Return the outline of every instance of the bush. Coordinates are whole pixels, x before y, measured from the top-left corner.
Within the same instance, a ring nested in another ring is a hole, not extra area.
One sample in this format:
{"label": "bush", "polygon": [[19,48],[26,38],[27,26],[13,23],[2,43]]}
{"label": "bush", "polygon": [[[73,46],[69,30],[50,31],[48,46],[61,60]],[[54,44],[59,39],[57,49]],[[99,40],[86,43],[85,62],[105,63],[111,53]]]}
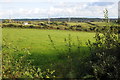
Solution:
{"label": "bush", "polygon": [[120,55],[119,52],[120,54],[119,48],[120,50],[120,43],[118,37],[118,36],[114,31],[114,29],[111,29],[111,27],[107,25],[106,28],[105,26],[103,31],[101,31],[101,28],[100,30],[98,26],[97,29],[95,37],[96,41],[93,43],[92,44],[89,40],[88,43],[89,48],[90,46],[91,54],[91,59],[90,63],[92,64],[93,72],[94,77],[95,75],[95,79],[100,80],[107,79],[105,80],[114,79],[118,79],[120,76],[120,62],[119,64],[120,59]]}
{"label": "bush", "polygon": [[70,27],[65,27],[65,30],[70,30]]}
{"label": "bush", "polygon": [[21,24],[13,23],[3,23],[2,25],[3,29],[5,27],[18,28],[22,28],[23,26]]}
{"label": "bush", "polygon": [[77,27],[72,27],[72,30],[76,30]]}
{"label": "bush", "polygon": [[[11,43],[6,42],[5,38],[3,41],[3,46],[2,44],[3,49],[2,56],[3,54],[2,58],[3,56],[2,63],[2,71],[3,79],[10,78],[10,79],[21,78],[55,78],[54,74],[55,70],[52,70],[52,71],[48,69],[45,70],[47,71],[43,71],[38,67],[34,66],[30,63],[33,61],[27,59],[30,54],[31,54],[27,48],[19,49],[11,44]],[[18,53],[15,55],[10,52],[7,51],[11,51],[18,52],[20,51],[21,53],[22,49],[24,53],[25,52],[24,54],[18,54]]]}
{"label": "bush", "polygon": [[81,27],[77,27],[76,30],[78,31],[82,31],[82,28]]}
{"label": "bush", "polygon": [[9,27],[16,27],[16,25],[14,24],[13,24],[10,23],[6,25]]}

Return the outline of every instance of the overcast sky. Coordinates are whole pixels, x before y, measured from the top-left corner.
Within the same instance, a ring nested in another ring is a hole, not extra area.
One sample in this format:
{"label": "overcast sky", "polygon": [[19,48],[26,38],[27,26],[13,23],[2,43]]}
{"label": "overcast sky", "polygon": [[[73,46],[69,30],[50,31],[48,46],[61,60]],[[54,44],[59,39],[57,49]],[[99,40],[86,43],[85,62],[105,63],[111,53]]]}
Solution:
{"label": "overcast sky", "polygon": [[47,18],[48,16],[53,17],[80,17],[97,18],[102,18],[103,16],[103,11],[106,7],[108,9],[109,13],[109,17],[112,18],[117,18],[118,16],[118,0],[0,0],[0,18],[4,19],[9,18]]}

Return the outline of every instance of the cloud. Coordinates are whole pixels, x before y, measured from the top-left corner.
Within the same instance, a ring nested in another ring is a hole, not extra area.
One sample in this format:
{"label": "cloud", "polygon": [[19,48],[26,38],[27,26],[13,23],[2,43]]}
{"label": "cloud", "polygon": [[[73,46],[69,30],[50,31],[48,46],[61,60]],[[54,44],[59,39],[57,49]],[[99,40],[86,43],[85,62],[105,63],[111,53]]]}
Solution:
{"label": "cloud", "polygon": [[118,2],[120,0],[0,0],[0,2]]}
{"label": "cloud", "polygon": [[[68,3],[64,3],[56,6],[52,8],[53,15],[50,16],[53,16],[58,15],[59,16],[64,15],[64,16],[79,17],[103,17],[103,11],[106,7],[109,11],[110,18],[111,17],[117,17],[117,6],[116,5],[118,4],[111,3],[113,4],[109,3],[105,3],[105,5],[101,5],[101,2],[98,6],[98,2],[97,5],[89,5],[92,3],[86,3],[80,2],[82,3],[75,3],[77,4],[71,3],[73,4]],[[92,4],[94,4],[93,2]]]}
{"label": "cloud", "polygon": [[106,6],[114,4],[114,2],[93,2],[93,3],[89,5],[91,6]]}
{"label": "cloud", "polygon": [[[45,3],[41,4],[42,3],[35,3],[37,4],[30,3],[29,6],[25,3],[24,4],[20,3],[16,4],[11,4],[14,5],[14,6],[15,7],[10,9],[8,5],[8,8],[1,10],[0,16],[2,16],[2,18],[9,18],[9,16],[10,14],[12,18],[47,18],[49,14],[50,17],[70,17],[68,16],[75,17],[103,17],[103,11],[106,7],[109,11],[109,16],[112,17],[117,17],[118,13],[117,15],[117,3],[110,2],[102,4],[104,2],[98,2],[100,3],[96,2],[62,2],[58,3],[54,3],[49,5]],[[22,4],[22,8],[21,5],[17,6],[18,4]]]}

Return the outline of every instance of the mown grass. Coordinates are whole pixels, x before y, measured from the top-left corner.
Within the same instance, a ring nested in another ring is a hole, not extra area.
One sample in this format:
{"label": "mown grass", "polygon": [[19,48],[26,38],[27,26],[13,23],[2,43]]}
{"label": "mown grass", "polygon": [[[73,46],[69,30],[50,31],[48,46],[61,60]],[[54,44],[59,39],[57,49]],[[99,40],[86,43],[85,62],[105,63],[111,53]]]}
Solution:
{"label": "mown grass", "polygon": [[[85,43],[86,43],[88,39],[92,41],[94,41],[94,39],[93,38],[95,33],[89,32],[83,32],[73,31],[57,30],[50,30],[34,29],[22,29],[18,28],[20,29],[14,28],[3,28],[2,31],[2,38],[5,38],[7,42],[8,42],[20,49],[24,48],[28,48],[31,54],[28,58],[34,60],[33,65],[38,66],[40,66],[42,68],[49,68],[53,66],[54,64],[52,63],[65,62],[64,59],[61,59],[57,57],[58,53],[61,52],[61,53],[66,50],[66,47],[65,38],[68,38],[69,33],[71,35],[71,39],[74,44],[75,44],[79,43],[77,42],[77,38],[78,36],[82,44],[82,49],[81,47],[82,51],[84,48],[84,51],[88,51],[88,49]],[[49,37],[48,39],[48,35],[50,35],[55,45],[55,47],[59,50],[57,51],[52,47]],[[84,53],[80,53],[80,57],[87,56],[90,54],[86,54],[83,52]],[[12,52],[15,56],[18,53],[24,54],[22,53],[25,53],[21,51],[21,52]],[[9,50],[8,51],[9,53]]]}

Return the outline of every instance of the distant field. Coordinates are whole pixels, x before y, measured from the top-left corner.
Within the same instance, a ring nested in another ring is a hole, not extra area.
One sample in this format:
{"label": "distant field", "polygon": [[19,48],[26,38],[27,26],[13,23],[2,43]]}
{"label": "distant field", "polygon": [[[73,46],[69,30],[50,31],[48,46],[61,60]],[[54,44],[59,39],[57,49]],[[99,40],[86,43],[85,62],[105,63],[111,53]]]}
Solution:
{"label": "distant field", "polygon": [[84,22],[69,22],[67,23],[71,26],[76,25],[81,25],[83,27],[93,27],[93,25],[88,24]]}
{"label": "distant field", "polygon": [[[3,28],[2,31],[2,38],[5,38],[7,42],[11,43],[12,45],[16,46],[21,49],[22,48],[26,48],[30,49],[31,54],[30,59],[36,60],[34,64],[38,66],[39,65],[46,67],[45,66],[47,67],[47,65],[54,61],[61,61],[56,57],[57,55],[57,51],[54,50],[48,37],[48,35],[50,35],[57,49],[61,51],[60,52],[64,51],[66,47],[65,45],[66,45],[64,40],[66,39],[64,38],[68,38],[69,33],[71,35],[71,39],[76,45],[77,43],[77,35],[82,43],[83,49],[87,51],[87,48],[83,48],[86,47],[85,41],[86,43],[89,38],[91,41],[95,41],[94,40],[93,38],[95,33],[89,32],[83,32],[73,31],[57,30],[51,30],[35,29],[25,29],[9,28]],[[23,52],[18,52],[21,53],[25,53]],[[15,52],[12,53],[16,54]],[[88,55],[86,54],[85,54],[84,55]],[[80,54],[82,55],[84,54]]]}
{"label": "distant field", "polygon": [[[90,23],[95,24],[99,26],[106,26],[108,24],[105,22],[92,22]],[[118,26],[118,24],[110,22],[109,21],[109,25],[114,26]],[[119,26],[120,26],[120,25],[119,24]]]}
{"label": "distant field", "polygon": [[[71,25],[69,26],[79,25],[83,28],[85,28],[96,27],[96,25],[99,26],[107,26],[105,25],[114,26],[112,27],[116,26],[120,26],[120,24],[115,23],[111,22],[108,23],[104,22],[88,22],[92,24],[89,24],[85,22],[68,22],[67,24]],[[90,25],[93,24],[95,25]]]}

